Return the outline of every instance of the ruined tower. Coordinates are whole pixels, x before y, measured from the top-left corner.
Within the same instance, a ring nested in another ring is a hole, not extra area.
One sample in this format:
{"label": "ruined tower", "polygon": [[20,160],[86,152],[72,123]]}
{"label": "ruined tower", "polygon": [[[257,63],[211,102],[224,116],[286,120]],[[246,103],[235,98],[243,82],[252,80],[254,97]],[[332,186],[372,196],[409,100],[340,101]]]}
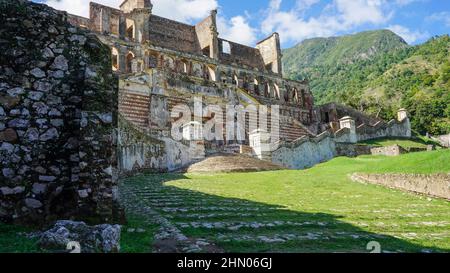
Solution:
{"label": "ruined tower", "polygon": [[126,31],[127,36],[134,39],[137,42],[143,43],[149,39],[149,22],[151,15],[153,6],[150,0],[126,0],[120,5],[120,9],[124,12],[129,14],[131,19],[132,20],[128,19]]}

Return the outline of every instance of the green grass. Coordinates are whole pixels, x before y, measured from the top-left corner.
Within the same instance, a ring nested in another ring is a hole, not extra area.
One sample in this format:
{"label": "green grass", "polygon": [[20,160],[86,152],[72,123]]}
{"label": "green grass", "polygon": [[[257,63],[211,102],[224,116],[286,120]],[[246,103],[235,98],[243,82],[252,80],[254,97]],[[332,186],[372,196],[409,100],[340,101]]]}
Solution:
{"label": "green grass", "polygon": [[[128,253],[146,253],[151,252],[151,247],[153,240],[153,236],[156,230],[157,225],[153,225],[146,222],[143,218],[133,214],[127,214],[127,224],[122,227],[121,240],[121,252]],[[144,232],[136,232],[136,230],[141,228]],[[134,229],[135,232],[128,232],[129,229]]]}
{"label": "green grass", "polygon": [[[294,170],[252,173],[212,174],[185,174],[145,175],[127,179],[123,184],[140,190],[140,198],[147,202],[168,219],[179,226],[183,233],[190,237],[205,238],[217,244],[227,252],[358,252],[365,251],[366,244],[373,240],[380,242],[383,250],[409,252],[418,252],[426,250],[441,252],[450,252],[450,205],[447,201],[428,198],[373,185],[364,185],[349,180],[349,174],[356,172],[381,173],[387,172],[398,173],[450,173],[450,152],[446,150],[427,153],[414,153],[392,158],[367,156],[356,158],[338,158],[310,169],[298,171]],[[226,228],[210,228],[183,226],[182,223],[201,222],[248,222],[269,223],[276,221],[309,222],[303,226],[289,226],[285,225],[255,229],[251,228],[242,228],[237,231],[233,231]],[[306,234],[321,234],[325,239],[307,240],[301,239],[278,243],[265,243],[236,239],[236,236],[276,236],[282,234],[308,235]],[[245,209],[258,209],[258,213],[251,213],[245,216],[235,213],[224,215],[211,215],[215,207],[221,207]],[[176,207],[187,208],[189,212],[168,212],[163,209]],[[145,197],[145,189],[152,189],[152,198]],[[175,203],[163,203],[173,197]],[[196,218],[199,214],[204,218]],[[322,227],[319,223],[327,224]]]}
{"label": "green grass", "polygon": [[[145,203],[180,228],[185,235],[192,238],[205,238],[228,252],[365,252],[368,241],[379,241],[384,251],[420,252],[424,250],[450,252],[450,205],[448,201],[433,199],[373,185],[365,185],[351,181],[348,175],[356,172],[365,173],[450,173],[450,150],[439,151],[407,154],[398,157],[366,156],[355,158],[340,157],[307,170],[291,170],[251,173],[211,174],[147,174],[126,179],[121,182],[121,199],[126,200],[128,223],[123,229],[121,244],[122,252],[137,253],[150,252],[158,227],[139,206]],[[0,252],[37,252],[36,242],[18,234],[27,230],[7,225],[0,225]],[[259,228],[243,227],[238,230],[230,230],[224,227],[210,228],[187,226],[181,225],[196,222],[213,222],[232,223],[241,222],[272,223],[276,221],[303,223],[302,226],[283,225]],[[290,234],[305,236],[316,234],[318,239],[300,238],[284,242],[270,243],[243,240],[242,235],[252,239],[261,236],[272,237]],[[146,232],[126,232],[130,228],[142,228]],[[189,211],[166,211],[171,208],[183,208]]]}
{"label": "green grass", "polygon": [[438,144],[429,139],[422,137],[424,138],[411,139],[413,140],[405,139],[386,138],[370,140],[359,143],[359,144],[364,145],[382,146],[384,147],[389,146],[398,145],[405,149],[414,148],[426,148],[428,144],[429,145],[436,145]]}
{"label": "green grass", "polygon": [[24,233],[32,231],[30,229],[11,225],[5,224],[0,223],[0,253],[34,253],[39,252],[37,245],[37,240],[33,239],[30,239],[23,235]]}

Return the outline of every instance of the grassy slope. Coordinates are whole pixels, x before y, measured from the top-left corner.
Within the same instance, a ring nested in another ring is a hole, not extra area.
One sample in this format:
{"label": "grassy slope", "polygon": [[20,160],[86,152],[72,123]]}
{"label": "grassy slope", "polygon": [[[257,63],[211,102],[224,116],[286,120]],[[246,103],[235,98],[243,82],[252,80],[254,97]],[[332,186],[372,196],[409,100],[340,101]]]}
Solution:
{"label": "grassy slope", "polygon": [[[166,182],[161,194],[185,196],[183,207],[194,206],[191,202],[205,201],[207,206],[220,206],[232,201],[234,207],[257,207],[268,211],[262,215],[245,217],[235,216],[205,218],[203,221],[309,221],[330,223],[326,228],[314,225],[296,228],[289,227],[252,230],[247,229],[231,232],[225,230],[182,228],[185,235],[203,237],[216,241],[217,234],[234,235],[271,235],[285,233],[297,234],[315,232],[330,234],[337,231],[353,234],[368,234],[371,238],[379,234],[394,236],[410,233],[418,235],[412,239],[378,238],[385,250],[420,251],[424,249],[433,249],[439,251],[450,251],[450,240],[448,236],[448,222],[441,226],[427,226],[422,223],[438,223],[450,219],[450,204],[442,200],[429,199],[372,185],[364,185],[350,181],[347,175],[356,172],[383,173],[387,172],[402,173],[450,173],[450,151],[442,150],[433,152],[409,154],[392,158],[367,156],[356,158],[338,158],[310,169],[299,171],[284,171],[253,173],[225,174],[149,175],[127,179],[124,184],[130,187],[145,188],[156,181]],[[298,241],[276,244],[269,244],[246,242],[218,242],[227,251],[247,252],[251,251],[364,251],[368,239],[337,239],[335,240]],[[131,216],[129,226],[125,227],[122,240],[122,248],[124,252],[148,252],[157,226],[146,223],[144,219],[136,214]],[[0,252],[17,252],[36,251],[33,242],[16,235],[17,229],[0,224]],[[172,221],[186,222],[196,219],[186,218],[186,213],[168,213]],[[127,227],[147,229],[145,233],[139,234],[126,232]],[[439,238],[438,234],[447,233],[447,237]],[[412,225],[413,222],[419,222],[419,226]]]}
{"label": "grassy slope", "polygon": [[[442,200],[433,200],[372,185],[363,185],[350,181],[348,174],[360,172],[382,173],[386,172],[405,173],[427,173],[450,172],[450,151],[437,151],[435,152],[410,154],[393,158],[380,157],[338,158],[308,170],[298,171],[284,171],[242,174],[218,174],[210,175],[190,174],[183,178],[166,183],[166,193],[188,194],[197,193],[203,195],[197,199],[207,198],[210,206],[219,206],[226,201],[238,202],[234,206],[247,206],[249,201],[254,207],[277,208],[277,210],[258,217],[220,217],[204,220],[212,222],[217,221],[276,221],[280,220],[299,221],[321,221],[332,224],[329,228],[314,226],[298,228],[275,228],[258,230],[246,229],[233,233],[240,235],[271,235],[283,233],[294,233],[323,232],[332,234],[337,231],[355,234],[384,234],[390,236],[403,236],[410,233],[416,238],[407,239],[387,238],[379,239],[385,250],[420,251],[427,248],[442,251],[450,251],[450,240],[448,233],[449,222],[444,222],[442,226],[426,226],[426,223],[441,223],[450,218],[450,204]],[[361,239],[337,239],[332,242],[325,240],[271,244],[244,242],[219,242],[225,250],[234,252],[261,251],[363,251],[367,240]],[[215,241],[218,234],[234,234],[225,230],[182,228],[183,232],[189,236],[205,237]],[[170,214],[174,221],[186,222],[194,219],[186,219],[184,214]],[[133,182],[147,184],[153,177],[142,177]],[[189,207],[190,200],[185,199],[185,207]],[[169,176],[163,180],[177,179]]]}
{"label": "grassy slope", "polygon": [[0,253],[35,253],[40,251],[36,245],[36,240],[32,239],[28,239],[21,235],[23,233],[32,231],[30,229],[8,225],[2,224],[0,221]]}

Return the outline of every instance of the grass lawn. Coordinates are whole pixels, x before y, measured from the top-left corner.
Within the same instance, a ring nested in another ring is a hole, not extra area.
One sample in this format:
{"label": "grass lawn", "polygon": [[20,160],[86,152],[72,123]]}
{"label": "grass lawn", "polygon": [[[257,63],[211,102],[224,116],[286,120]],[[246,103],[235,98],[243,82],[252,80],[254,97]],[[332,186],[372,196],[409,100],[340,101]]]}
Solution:
{"label": "grass lawn", "polygon": [[427,139],[423,137],[413,140],[405,139],[385,138],[370,140],[365,141],[360,143],[362,145],[366,145],[383,146],[383,147],[396,145],[396,144],[406,149],[411,148],[426,148],[428,144],[429,145],[437,145],[437,148],[440,148],[438,144],[429,139]]}
{"label": "grass lawn", "polygon": [[382,173],[386,172],[401,173],[450,173],[450,151],[444,150],[427,153],[415,153],[392,158],[367,156],[356,158],[338,158],[310,169],[298,171],[281,171],[254,173],[210,174],[186,174],[144,175],[124,180],[122,187],[126,189],[134,189],[138,202],[152,207],[178,227],[188,237],[205,238],[229,252],[328,252],[332,251],[353,252],[366,251],[366,246],[369,241],[378,241],[384,251],[418,252],[425,251],[450,252],[450,202],[419,196],[374,185],[366,185],[352,182],[347,175],[356,172]]}
{"label": "grass lawn", "polygon": [[[136,176],[121,181],[121,198],[126,206],[129,224],[123,228],[121,245],[123,252],[150,252],[155,235],[159,232],[159,224],[151,220],[148,213],[143,208],[150,207],[181,230],[183,234],[191,238],[204,238],[228,252],[364,252],[369,241],[378,241],[384,251],[407,252],[419,252],[423,251],[450,252],[450,205],[448,201],[419,196],[374,185],[365,185],[351,181],[348,176],[354,172],[367,173],[450,173],[450,150],[440,150],[432,152],[406,154],[398,157],[384,157],[364,156],[356,158],[341,157],[307,170],[293,170],[253,173],[209,174],[153,174]],[[0,224],[0,252],[38,252],[34,241],[17,234],[28,230]],[[128,232],[129,229],[141,229],[141,232]]]}
{"label": "grass lawn", "polygon": [[36,244],[36,240],[27,238],[23,234],[32,230],[26,228],[9,225],[4,224],[0,223],[0,253],[33,253],[40,252]]}

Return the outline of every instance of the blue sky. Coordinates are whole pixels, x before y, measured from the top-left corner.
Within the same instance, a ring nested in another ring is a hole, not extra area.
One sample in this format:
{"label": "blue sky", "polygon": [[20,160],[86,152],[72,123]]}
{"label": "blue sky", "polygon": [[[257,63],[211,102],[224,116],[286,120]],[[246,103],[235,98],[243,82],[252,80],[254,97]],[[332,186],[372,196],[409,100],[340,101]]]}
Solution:
{"label": "blue sky", "polygon": [[[235,41],[251,45],[276,31],[280,33],[283,48],[292,46],[307,38],[318,37],[325,37],[355,33],[361,31],[377,29],[389,29],[401,36],[410,44],[422,43],[434,35],[450,34],[450,0],[444,0],[153,0],[155,14],[188,23],[195,23],[207,16],[210,9],[219,8],[219,16],[218,20],[220,36]],[[88,16],[89,0],[33,0],[37,2],[45,2],[54,7],[79,15]],[[117,7],[123,0],[97,0],[97,2],[110,6]]]}

